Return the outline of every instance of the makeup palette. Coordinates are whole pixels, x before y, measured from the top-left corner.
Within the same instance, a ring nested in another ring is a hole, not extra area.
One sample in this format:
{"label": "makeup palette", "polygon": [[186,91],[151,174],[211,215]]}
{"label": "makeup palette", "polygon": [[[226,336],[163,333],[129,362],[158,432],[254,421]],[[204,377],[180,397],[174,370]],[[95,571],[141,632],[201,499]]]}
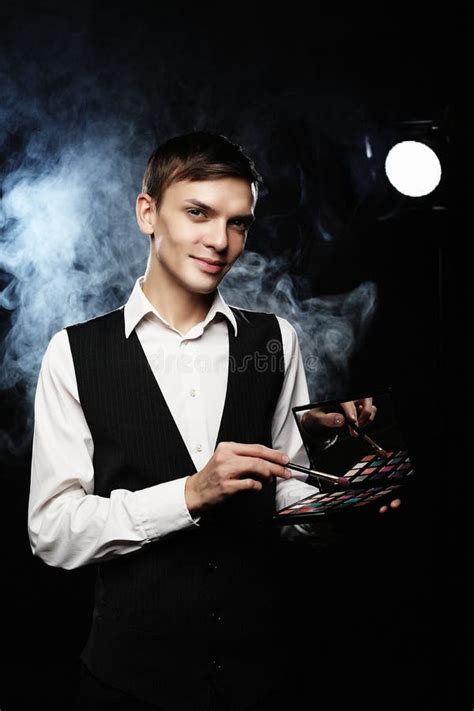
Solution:
{"label": "makeup palette", "polygon": [[356,488],[359,489],[377,485],[393,484],[399,482],[403,482],[414,474],[413,468],[407,450],[399,450],[397,451],[387,451],[387,457],[381,457],[376,454],[369,454],[365,456],[358,462],[354,465],[343,476],[351,481],[350,489]]}
{"label": "makeup palette", "polygon": [[294,503],[289,506],[279,510],[274,517],[277,523],[293,524],[311,521],[318,517],[334,514],[375,504],[379,506],[397,497],[397,489],[402,488],[401,483],[385,486],[373,486],[366,489],[357,491],[345,490],[335,491],[331,493],[316,493]]}
{"label": "makeup palette", "polygon": [[[408,485],[414,478],[415,471],[404,441],[391,389],[375,394],[367,394],[362,398],[349,397],[343,401],[323,401],[293,408],[293,412],[311,464],[310,468],[300,467],[301,473],[308,472],[306,482],[315,485],[314,493],[274,513],[273,520],[279,524],[293,524],[313,521],[321,517],[334,516],[350,511],[377,509],[397,498],[403,498]],[[348,412],[348,401],[359,402],[363,400],[370,405],[374,403],[376,411],[370,422],[355,429],[358,435],[352,436],[348,430],[349,421],[338,430],[331,430],[338,435],[329,446],[323,447],[313,443],[303,428],[297,415],[308,409],[314,410],[311,416],[320,421],[332,413],[344,414]],[[337,481],[338,476],[349,480],[349,486],[344,488]],[[318,471],[330,475],[335,481],[316,475]]]}

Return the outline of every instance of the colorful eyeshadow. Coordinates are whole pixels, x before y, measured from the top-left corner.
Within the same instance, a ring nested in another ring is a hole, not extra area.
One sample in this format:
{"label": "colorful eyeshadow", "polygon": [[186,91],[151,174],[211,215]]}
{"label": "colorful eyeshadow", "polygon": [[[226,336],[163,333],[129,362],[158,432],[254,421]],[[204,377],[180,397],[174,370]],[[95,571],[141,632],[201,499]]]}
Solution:
{"label": "colorful eyeshadow", "polygon": [[401,480],[403,479],[405,475],[401,472],[397,471],[395,471],[388,475],[388,479],[398,481],[396,480]]}
{"label": "colorful eyeshadow", "polygon": [[378,492],[374,494],[370,497],[374,499],[379,498],[387,493],[387,492],[383,490]]}
{"label": "colorful eyeshadow", "polygon": [[[276,513],[287,516],[291,513],[296,522],[299,517],[309,513],[317,518],[325,514],[344,510],[348,508],[365,506],[383,497],[389,500],[391,491],[400,488],[404,479],[414,474],[413,466],[405,450],[400,450],[390,459],[394,452],[387,452],[387,457],[383,458],[375,454],[368,454],[359,461],[352,465],[352,467],[344,476],[351,480],[351,485],[361,484],[361,486],[354,486],[352,490],[333,491],[329,493],[319,491],[286,507]],[[383,486],[381,480],[390,481],[390,486]]]}

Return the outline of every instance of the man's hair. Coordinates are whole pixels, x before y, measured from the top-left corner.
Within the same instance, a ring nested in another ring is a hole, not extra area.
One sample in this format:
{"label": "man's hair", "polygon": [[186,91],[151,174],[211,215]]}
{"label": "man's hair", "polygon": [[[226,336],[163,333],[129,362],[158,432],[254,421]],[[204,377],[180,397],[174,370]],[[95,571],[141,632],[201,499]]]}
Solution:
{"label": "man's hair", "polygon": [[263,181],[252,160],[246,155],[238,144],[232,142],[222,134],[217,134],[207,131],[199,131],[173,137],[158,146],[150,156],[145,171],[142,184],[142,191],[148,193],[155,201],[158,210],[166,188],[173,183],[183,180],[210,180],[229,176],[242,178],[255,186],[256,195],[258,195],[258,187]]}

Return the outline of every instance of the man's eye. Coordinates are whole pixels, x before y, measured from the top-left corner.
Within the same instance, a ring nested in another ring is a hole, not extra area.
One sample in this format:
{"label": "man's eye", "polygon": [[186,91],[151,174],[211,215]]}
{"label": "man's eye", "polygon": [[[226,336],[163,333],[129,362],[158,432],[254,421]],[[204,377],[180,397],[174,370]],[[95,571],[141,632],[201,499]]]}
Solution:
{"label": "man's eye", "polygon": [[245,232],[249,229],[249,225],[244,222],[246,221],[241,220],[237,219],[239,220],[235,220],[235,222],[240,223],[239,231]]}
{"label": "man's eye", "polygon": [[[195,214],[196,212],[201,214],[205,216],[205,214],[201,209],[197,208],[191,208],[186,211],[194,216],[200,216]],[[246,231],[248,228],[244,221],[240,219],[236,219],[233,223],[240,223],[240,225],[239,229],[242,231]]]}

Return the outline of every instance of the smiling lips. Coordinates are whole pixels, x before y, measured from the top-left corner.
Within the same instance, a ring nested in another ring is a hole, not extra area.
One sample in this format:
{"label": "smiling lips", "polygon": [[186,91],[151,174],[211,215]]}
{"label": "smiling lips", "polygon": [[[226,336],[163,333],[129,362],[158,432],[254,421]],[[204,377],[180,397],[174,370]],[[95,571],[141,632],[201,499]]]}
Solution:
{"label": "smiling lips", "polygon": [[211,273],[216,273],[222,270],[224,263],[218,261],[199,258],[197,257],[193,257],[204,271]]}
{"label": "smiling lips", "polygon": [[218,260],[213,260],[205,258],[201,258],[195,257],[195,259],[197,259],[200,261],[204,261],[207,263],[214,265],[218,265],[223,266],[224,264],[225,263]]}

